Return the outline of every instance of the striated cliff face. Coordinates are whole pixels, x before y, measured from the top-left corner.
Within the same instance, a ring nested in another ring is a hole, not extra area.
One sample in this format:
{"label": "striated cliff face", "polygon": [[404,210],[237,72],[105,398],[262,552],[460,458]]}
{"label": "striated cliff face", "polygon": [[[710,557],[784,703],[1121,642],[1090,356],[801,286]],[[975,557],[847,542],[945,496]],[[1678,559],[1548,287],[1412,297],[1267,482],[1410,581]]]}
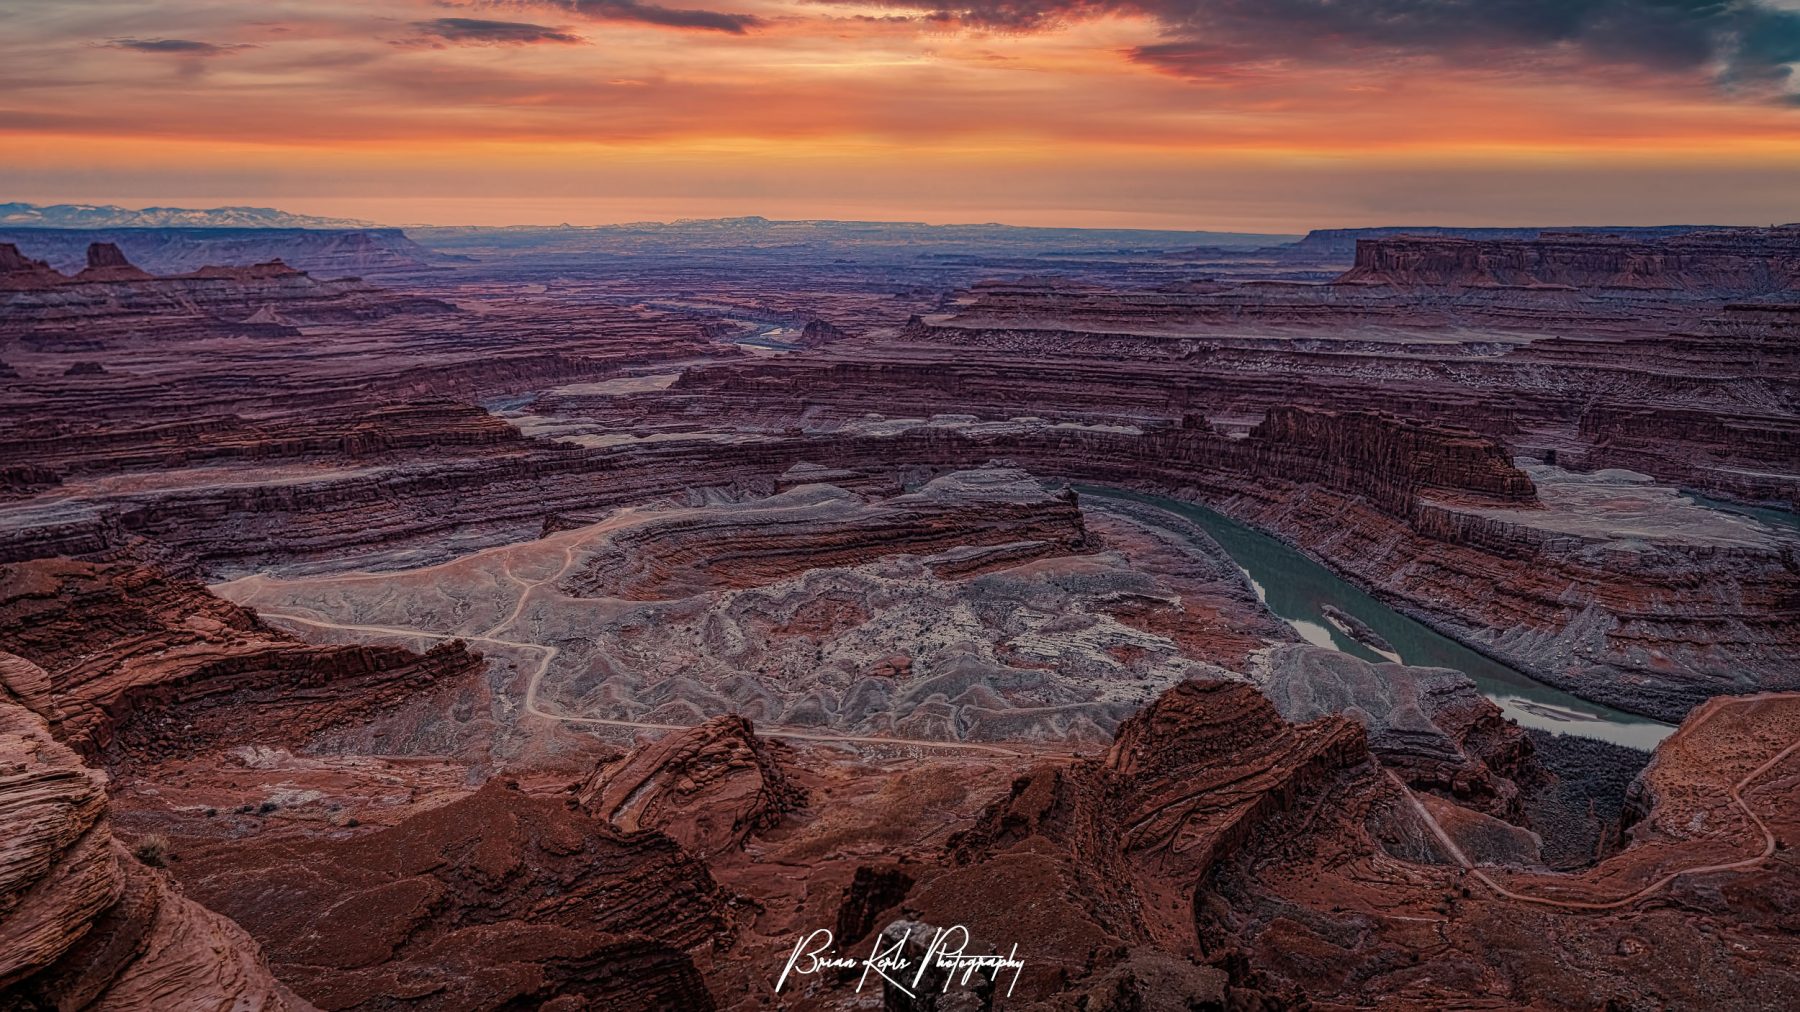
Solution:
{"label": "striated cliff face", "polygon": [[1366,736],[1356,722],[1335,715],[1304,725],[1285,723],[1266,698],[1246,683],[1184,681],[1120,726],[1105,758],[1043,764],[1014,782],[1009,796],[992,804],[973,827],[955,834],[947,844],[949,859],[959,870],[933,882],[913,898],[931,919],[931,895],[949,902],[959,881],[974,882],[1031,853],[1048,854],[1051,861],[1070,861],[1092,876],[1078,901],[1088,912],[1083,918],[1113,937],[1155,944],[1170,951],[1196,955],[1191,920],[1191,889],[1256,833],[1261,823],[1274,813],[1302,804],[1306,796],[1368,762]]}
{"label": "striated cliff face", "polygon": [[750,721],[736,715],[725,715],[663,738],[597,770],[577,794],[583,808],[625,832],[653,828],[663,831],[693,854],[707,859],[742,846],[752,833],[776,825],[785,813],[804,806],[807,795],[784,768],[783,747],[758,738]]}
{"label": "striated cliff face", "polygon": [[1065,423],[1152,427],[1191,416],[1235,432],[1279,407],[1380,411],[1450,428],[1467,428],[1530,456],[1550,454],[1577,467],[1594,448],[1581,421],[1589,411],[1672,411],[1720,417],[1745,433],[1726,459],[1715,456],[1716,444],[1675,442],[1662,454],[1637,452],[1626,466],[1723,497],[1778,502],[1793,498],[1796,464],[1753,430],[1788,431],[1800,391],[1796,309],[1780,302],[1729,302],[1728,297],[1617,289],[1607,292],[1328,286],[1305,289],[1306,300],[1333,296],[1361,319],[1277,318],[1289,294],[1233,290],[1204,312],[1170,293],[1045,286],[1041,291],[979,294],[952,319],[909,327],[897,340],[763,361],[691,369],[665,394],[606,405],[553,397],[570,410],[617,411],[621,423],[642,424],[648,411],[686,420],[716,411],[776,427],[803,413],[810,428],[851,427],[873,407],[897,418],[969,413],[991,421],[1031,415]]}
{"label": "striated cliff face", "polygon": [[[1496,501],[1525,504],[1536,503],[1536,490],[1529,476],[1514,466],[1504,448],[1492,440],[1474,434],[1369,411],[1331,412],[1292,407],[1273,409],[1250,433],[1251,439],[1315,463],[1319,473],[1311,478],[1332,486],[1364,492],[1380,502],[1406,510],[1418,493],[1427,491]],[[1282,477],[1306,478],[1293,472]]]}
{"label": "striated cliff face", "polygon": [[[1022,470],[992,469],[954,473],[930,481],[919,492],[865,504],[859,496],[832,485],[807,485],[733,510],[693,511],[630,526],[609,537],[608,543],[562,582],[565,589],[578,596],[611,596],[637,600],[680,597],[704,590],[765,585],[813,569],[854,565],[900,554],[929,555],[949,549],[1014,548],[1004,556],[1010,562],[1080,549],[1087,541],[1080,510],[1070,498],[1046,492]],[[947,558],[936,566],[941,572],[971,571],[981,567],[984,556],[972,553],[967,559]]]}
{"label": "striated cliff face", "polygon": [[[1731,414],[1670,406],[1597,404],[1582,413],[1578,431],[1592,446],[1579,460],[1590,468],[1620,468],[1664,474],[1691,487],[1714,488],[1737,498],[1793,510],[1800,501],[1800,418],[1763,415]],[[1786,368],[1786,364],[1770,363],[1771,368]]]}
{"label": "striated cliff face", "polygon": [[[1215,958],[1195,932],[1194,912],[1214,868],[1256,838],[1270,819],[1285,810],[1306,811],[1343,784],[1378,786],[1360,725],[1339,716],[1300,725],[1286,723],[1256,690],[1245,683],[1188,681],[1175,686],[1121,727],[1103,759],[1044,759],[1014,779],[1008,792],[989,805],[970,827],[951,836],[937,861],[907,869],[919,881],[906,892],[903,908],[926,923],[965,924],[981,951],[1016,943],[1031,955],[1013,993],[1014,1000],[1043,1001],[1063,991],[1078,973],[1105,974],[1117,964],[1161,951],[1200,976],[1213,976],[1218,1001],[1224,999],[1225,975],[1197,969],[1191,961]],[[1238,972],[1228,983],[1248,984]]]}
{"label": "striated cliff face", "polygon": [[307,644],[263,624],[254,613],[213,596],[203,588],[149,567],[52,559],[0,568],[0,640],[21,655],[0,667],[6,692],[57,723],[60,736],[83,753],[96,756],[127,751],[139,759],[185,754],[196,748],[255,735],[263,744],[296,743],[324,729],[363,718],[440,687],[467,680],[480,670],[480,658],[457,643],[445,643],[424,654],[393,646],[320,646]]}
{"label": "striated cliff face", "polygon": [[52,738],[41,717],[23,708],[0,700],[0,1002],[26,1008],[82,1008],[120,1012],[177,1008],[197,1010],[311,1010],[273,978],[255,942],[236,924],[184,897],[164,873],[140,863],[111,832],[104,774],[83,766],[73,752]]}
{"label": "striated cliff face", "polygon": [[1283,537],[1386,595],[1419,617],[1541,679],[1583,697],[1673,722],[1711,695],[1795,687],[1797,576],[1790,549],[1777,546],[1737,549],[1675,543],[1656,545],[1588,542],[1477,515],[1426,507],[1407,525],[1338,497],[1305,493],[1284,501],[1255,503],[1247,497],[1228,507],[1237,516]]}
{"label": "striated cliff face", "polygon": [[1652,240],[1573,233],[1545,233],[1534,239],[1467,239],[1414,236],[1358,240],[1355,265],[1335,283],[1413,287],[1562,287],[1578,289],[1631,289],[1691,293],[1715,298],[1721,295],[1765,295],[1800,291],[1800,225],[1761,229],[1722,229],[1690,232]]}
{"label": "striated cliff face", "polygon": [[423,395],[414,402],[333,412],[310,417],[250,418],[230,414],[166,425],[140,426],[105,432],[78,429],[61,419],[18,431],[0,451],[0,471],[15,471],[20,479],[9,482],[0,474],[0,491],[17,491],[41,484],[55,484],[83,474],[159,468],[170,469],[225,464],[275,466],[281,462],[314,461],[337,463],[391,460],[401,455],[416,457],[481,448],[505,449],[524,445],[520,432],[495,416],[470,404],[430,397],[433,386],[468,391],[470,378],[438,372],[416,377]]}

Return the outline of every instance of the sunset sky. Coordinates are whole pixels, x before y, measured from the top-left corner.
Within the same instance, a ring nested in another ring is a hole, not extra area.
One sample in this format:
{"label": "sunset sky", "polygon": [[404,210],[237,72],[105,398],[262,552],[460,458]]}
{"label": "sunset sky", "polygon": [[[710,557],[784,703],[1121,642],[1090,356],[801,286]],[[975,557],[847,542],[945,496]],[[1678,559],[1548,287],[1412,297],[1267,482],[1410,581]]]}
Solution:
{"label": "sunset sky", "polygon": [[1800,220],[1800,0],[978,0],[941,6],[931,0],[574,0],[548,2],[0,0],[0,200],[199,205],[250,203],[397,223],[582,223],[736,215],[1292,231],[1330,225],[1744,223]]}

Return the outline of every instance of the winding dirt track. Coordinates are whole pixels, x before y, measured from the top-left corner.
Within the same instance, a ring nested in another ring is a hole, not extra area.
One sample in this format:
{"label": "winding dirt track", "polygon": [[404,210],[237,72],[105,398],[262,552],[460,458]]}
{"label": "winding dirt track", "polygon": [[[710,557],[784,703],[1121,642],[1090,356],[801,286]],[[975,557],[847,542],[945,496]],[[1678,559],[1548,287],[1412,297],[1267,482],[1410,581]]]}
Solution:
{"label": "winding dirt track", "polygon": [[[1458,864],[1466,872],[1498,895],[1515,901],[1563,909],[1601,911],[1626,907],[1662,890],[1680,877],[1736,870],[1760,866],[1776,852],[1778,838],[1742,798],[1742,790],[1800,749],[1800,739],[1796,739],[1731,786],[1728,792],[1729,799],[1750,821],[1763,836],[1763,845],[1760,853],[1735,861],[1695,866],[1668,873],[1633,893],[1610,900],[1592,901],[1558,899],[1521,893],[1502,885],[1473,863],[1412,792],[1392,771],[1385,771],[1390,780],[1400,789],[1414,810]],[[1716,698],[1705,705],[1698,720],[1709,720],[1722,709],[1791,694],[1766,693],[1742,697]]]}
{"label": "winding dirt track", "polygon": [[[562,547],[563,565],[552,575],[536,581],[521,580],[505,567],[505,575],[521,587],[519,598],[510,614],[480,635],[456,635],[402,627],[341,623],[295,614],[259,609],[258,614],[267,618],[316,628],[443,641],[453,640],[525,650],[538,654],[538,661],[526,684],[524,711],[540,718],[582,725],[670,731],[688,730],[688,726],[635,721],[573,716],[546,711],[536,702],[539,684],[560,650],[555,646],[499,638],[494,634],[518,622],[530,597],[541,588],[562,578],[575,563],[571,546]],[[757,730],[764,735],[811,741],[918,747],[954,751],[970,751],[1016,758],[1037,755],[1042,753],[989,744],[824,733],[809,729],[759,724]]]}

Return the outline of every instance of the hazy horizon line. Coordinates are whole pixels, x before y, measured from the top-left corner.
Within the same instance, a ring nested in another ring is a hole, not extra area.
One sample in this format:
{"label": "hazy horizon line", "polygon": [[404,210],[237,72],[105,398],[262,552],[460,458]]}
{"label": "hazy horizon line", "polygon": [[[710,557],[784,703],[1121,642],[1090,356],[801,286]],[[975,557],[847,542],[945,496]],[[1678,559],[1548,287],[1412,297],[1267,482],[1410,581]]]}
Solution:
{"label": "hazy horizon line", "polygon": [[[943,228],[977,228],[984,227],[1076,231],[1115,231],[1177,233],[1203,233],[1277,238],[1302,237],[1311,231],[1381,228],[1534,229],[1581,229],[1585,230],[1720,227],[1775,227],[1789,223],[1738,221],[1618,221],[1591,223],[1518,219],[1483,219],[1478,221],[1379,219],[1379,224],[1322,224],[1273,230],[1243,227],[1135,224],[1069,224],[977,218],[933,220],[929,217],[841,217],[824,214],[791,217],[750,211],[734,214],[688,215],[581,221],[382,220],[359,213],[318,209],[294,210],[295,204],[279,198],[214,198],[203,200],[175,196],[163,198],[24,198],[0,200],[0,204],[22,204],[38,208],[71,207],[114,208],[135,213],[156,210],[205,212],[237,209],[267,211],[303,218],[336,218],[362,226],[383,228],[596,229],[735,221],[764,221],[774,224],[813,222]],[[533,198],[469,198],[473,205],[500,205]],[[382,198],[352,199],[353,203],[379,203]],[[29,228],[33,225],[20,223],[0,227]]]}

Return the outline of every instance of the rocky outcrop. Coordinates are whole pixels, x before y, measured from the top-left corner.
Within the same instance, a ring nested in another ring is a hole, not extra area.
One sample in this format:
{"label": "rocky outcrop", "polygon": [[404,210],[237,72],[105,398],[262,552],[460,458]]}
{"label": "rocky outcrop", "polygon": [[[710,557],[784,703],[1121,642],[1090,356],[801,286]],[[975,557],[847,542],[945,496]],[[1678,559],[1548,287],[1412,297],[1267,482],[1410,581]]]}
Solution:
{"label": "rocky outcrop", "polygon": [[[1658,781],[1649,819],[1626,848],[1580,874],[1554,874],[1525,859],[1514,849],[1523,833],[1428,795],[1408,820],[1406,806],[1383,813],[1350,794],[1339,795],[1333,810],[1279,822],[1220,871],[1197,919],[1202,936],[1241,946],[1247,959],[1274,979],[1304,989],[1314,1001],[1417,1009],[1477,1004],[1499,994],[1513,1006],[1707,1008],[1719,1001],[1768,1008],[1791,1002],[1797,985],[1785,976],[1753,970],[1787,958],[1796,945],[1780,914],[1795,890],[1777,843],[1793,826],[1791,759],[1798,695],[1718,701],[1699,710],[1660,749],[1645,782]],[[1461,858],[1447,853],[1437,830],[1460,842]],[[1644,958],[1649,952],[1678,953],[1671,965]],[[1760,833],[1744,808],[1765,822],[1770,836]]]}
{"label": "rocky outcrop", "polygon": [[577,794],[586,811],[624,831],[659,829],[694,854],[707,859],[740,847],[753,833],[776,825],[785,813],[804,806],[807,794],[784,771],[780,747],[757,738],[750,720],[726,714],[686,731],[672,732],[653,744],[639,747],[620,760],[600,767]]}
{"label": "rocky outcrop", "polygon": [[75,754],[52,738],[40,716],[0,700],[0,1001],[9,1007],[126,1010],[310,1010],[272,977],[255,943],[237,925],[184,897],[163,873],[145,865],[114,837],[107,817],[106,776],[81,765]]}
{"label": "rocky outcrop", "polygon": [[5,826],[4,878],[0,878],[1,927],[0,986],[10,985],[50,965],[85,933],[95,918],[119,899],[124,884],[106,822],[105,775],[83,767],[76,756],[50,736],[42,719],[18,706],[0,703],[0,748],[8,774],[0,784],[0,816]]}
{"label": "rocky outcrop", "polygon": [[1301,644],[1271,646],[1258,660],[1252,676],[1286,720],[1299,723],[1339,713],[1361,721],[1368,730],[1369,746],[1385,765],[1399,771],[1411,787],[1440,793],[1464,805],[1517,821],[1523,812],[1519,780],[1531,788],[1543,777],[1532,762],[1532,743],[1522,729],[1506,720],[1497,707],[1481,695],[1466,674],[1448,669],[1414,667],[1393,663],[1372,664],[1348,654]]}
{"label": "rocky outcrop", "polygon": [[73,277],[74,282],[123,282],[151,280],[153,276],[131,264],[116,244],[108,242],[96,242],[89,245],[86,255],[86,267]]}
{"label": "rocky outcrop", "polygon": [[1068,552],[1087,543],[1081,513],[1072,500],[1045,491],[1020,470],[991,469],[953,473],[932,480],[917,492],[866,504],[859,496],[831,485],[810,485],[732,508],[677,512],[622,529],[562,584],[569,592],[582,596],[610,596],[637,599],[680,597],[707,589],[764,585],[809,569],[854,565],[897,554],[931,555],[948,549],[1030,544],[1023,557]]}
{"label": "rocky outcrop", "polygon": [[[1123,726],[1106,759],[1040,763],[948,846],[947,867],[908,869],[920,879],[900,903],[907,918],[934,925],[954,909],[980,951],[1018,949],[1072,970],[1060,977],[1026,958],[1017,993],[1051,1008],[1144,1008],[1132,993],[1230,994],[1224,1001],[1361,1005],[1424,1009],[1479,1004],[1501,994],[1508,1005],[1702,1007],[1717,987],[1752,1005],[1784,1002],[1796,985],[1784,975],[1735,976],[1795,947],[1780,913],[1794,888],[1778,854],[1793,821],[1791,763],[1800,695],[1716,701],[1695,714],[1662,748],[1641,781],[1645,814],[1625,849],[1579,875],[1550,873],[1537,864],[1532,834],[1437,797],[1414,796],[1368,759],[1355,725],[1335,716],[1298,726],[1286,723],[1247,685],[1186,683]],[[1643,952],[1681,952],[1676,968],[1644,963]]]}
{"label": "rocky outcrop", "polygon": [[43,288],[67,280],[64,276],[54,270],[44,261],[31,259],[23,255],[14,243],[0,243],[0,290],[33,290]]}
{"label": "rocky outcrop", "polygon": [[[1625,849],[1580,874],[1553,874],[1536,863],[1533,834],[1439,797],[1413,794],[1365,751],[1357,724],[1336,715],[1294,726],[1246,684],[1189,682],[1175,688],[1124,726],[1104,759],[1051,759],[1032,766],[936,859],[910,861],[886,901],[889,942],[955,917],[970,930],[969,952],[1017,951],[1024,964],[1011,1000],[1057,1010],[1086,1008],[1366,1006],[1418,1009],[1494,1005],[1529,1007],[1705,1007],[1719,988],[1751,1007],[1777,1007],[1795,993],[1794,980],[1765,970],[1796,947],[1784,917],[1794,887],[1779,853],[1794,824],[1792,761],[1800,694],[1717,701],[1698,712],[1662,748],[1641,781],[1644,814]],[[986,1007],[988,988],[978,977],[951,988],[966,1007]],[[858,874],[855,894],[873,894],[878,876]],[[1681,954],[1670,964],[1642,958],[1649,951]]]}
{"label": "rocky outcrop", "polygon": [[232,916],[263,943],[273,966],[299,993],[323,1008],[457,1010],[589,1002],[587,1007],[711,1009],[714,1004],[690,954],[710,953],[729,942],[733,924],[723,896],[703,865],[658,831],[621,832],[551,797],[534,797],[495,780],[461,800],[412,816],[396,826],[346,840],[236,843],[189,849],[177,872],[192,894]]}
{"label": "rocky outcrop", "polygon": [[40,666],[11,652],[0,651],[0,701],[15,703],[37,714],[53,729],[61,722],[61,712],[52,695],[50,675]]}
{"label": "rocky outcrop", "polygon": [[255,614],[217,598],[199,586],[144,566],[48,560],[0,569],[0,637],[22,655],[0,669],[7,691],[46,716],[56,715],[61,736],[88,756],[129,752],[139,760],[187,753],[199,747],[254,738],[261,744],[298,743],[320,731],[391,708],[419,694],[469,678],[481,670],[481,660],[458,643],[445,643],[424,654],[396,647],[308,645],[263,624]]}
{"label": "rocky outcrop", "polygon": [[[916,886],[905,903],[930,921],[954,915],[982,944],[1034,938],[1040,961],[1090,967],[1130,944],[1147,944],[1181,956],[1202,956],[1194,931],[1193,910],[1213,868],[1258,837],[1265,822],[1281,812],[1305,808],[1341,780],[1371,777],[1365,736],[1358,723],[1335,715],[1302,726],[1284,722],[1264,697],[1245,682],[1188,682],[1178,685],[1121,727],[1105,758],[1041,764],[1013,782],[1009,795],[990,806],[973,827],[950,838],[947,856],[953,868]],[[1027,996],[1057,989],[1055,973],[1041,966],[1027,968],[1018,993]],[[1035,896],[1029,907],[999,897]]]}
{"label": "rocky outcrop", "polygon": [[801,332],[799,343],[802,347],[819,348],[851,336],[826,320],[814,319],[807,322]]}

